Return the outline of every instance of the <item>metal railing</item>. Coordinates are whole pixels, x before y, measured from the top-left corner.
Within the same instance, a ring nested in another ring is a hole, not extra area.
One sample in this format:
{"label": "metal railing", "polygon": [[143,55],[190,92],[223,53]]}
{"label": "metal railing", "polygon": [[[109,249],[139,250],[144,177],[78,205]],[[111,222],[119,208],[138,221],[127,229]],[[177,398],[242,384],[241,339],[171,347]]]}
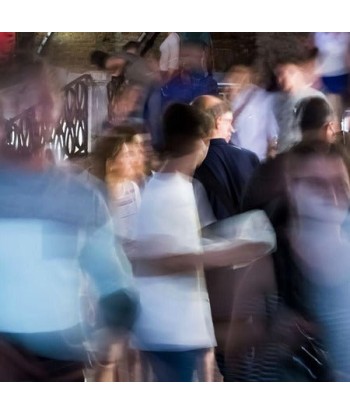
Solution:
{"label": "metal railing", "polygon": [[18,149],[25,147],[30,148],[37,143],[51,149],[59,160],[65,159],[75,155],[85,155],[89,152],[90,132],[90,110],[92,77],[89,75],[83,75],[66,85],[63,89],[64,97],[63,108],[58,122],[54,127],[45,124],[37,120],[38,106],[31,107],[19,115],[7,121],[6,126],[8,144]]}
{"label": "metal railing", "polygon": [[143,56],[151,49],[155,42],[160,32],[143,32],[139,37],[137,40],[140,44],[140,55]]}

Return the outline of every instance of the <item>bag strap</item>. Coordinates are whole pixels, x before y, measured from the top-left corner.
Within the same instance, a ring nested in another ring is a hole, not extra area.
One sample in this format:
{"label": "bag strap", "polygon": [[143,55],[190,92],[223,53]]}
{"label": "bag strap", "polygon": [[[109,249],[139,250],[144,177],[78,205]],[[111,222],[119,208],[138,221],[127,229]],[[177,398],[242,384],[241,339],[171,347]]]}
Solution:
{"label": "bag strap", "polygon": [[239,116],[243,111],[247,105],[254,94],[255,93],[255,89],[253,86],[250,91],[247,94],[242,104],[235,110],[234,109],[233,117],[233,121],[232,123],[233,125]]}

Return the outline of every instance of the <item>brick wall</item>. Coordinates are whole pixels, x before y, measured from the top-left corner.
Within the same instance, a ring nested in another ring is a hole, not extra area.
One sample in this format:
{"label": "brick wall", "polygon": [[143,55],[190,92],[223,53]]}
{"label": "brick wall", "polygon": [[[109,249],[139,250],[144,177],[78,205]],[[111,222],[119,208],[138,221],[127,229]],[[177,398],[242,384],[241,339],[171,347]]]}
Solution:
{"label": "brick wall", "polygon": [[[89,62],[89,55],[92,50],[99,49],[109,52],[118,51],[127,41],[136,40],[142,32],[54,32],[51,37],[44,50],[44,54],[52,64],[74,70],[88,70],[92,68]],[[222,72],[234,63],[246,63],[250,61],[252,56],[255,52],[255,33],[212,33],[214,47],[215,69]],[[161,33],[158,37],[153,48],[157,52],[160,44],[164,39],[167,33]],[[38,46],[45,35],[43,32],[38,32],[35,38],[35,45]]]}
{"label": "brick wall", "polygon": [[[243,32],[211,32],[214,49],[215,70],[221,72],[225,71],[234,64],[249,64],[257,57],[265,61],[270,60],[273,56],[275,52],[279,53],[284,50],[294,50],[297,43],[306,35],[302,33],[265,33]],[[92,50],[99,49],[109,52],[117,51],[121,49],[122,45],[131,40],[137,40],[142,32],[54,32],[51,37],[44,50],[44,54],[52,64],[79,72],[94,69],[89,62],[89,55]],[[166,36],[166,33],[161,33],[156,40],[153,50],[157,52],[160,44]],[[45,35],[42,31],[35,34],[34,41],[36,49]]]}
{"label": "brick wall", "polygon": [[215,66],[215,70],[219,72],[226,72],[232,65],[245,64],[251,64],[256,55],[256,33],[250,32],[239,33],[227,32],[212,32],[211,35],[213,43],[213,49]]}
{"label": "brick wall", "polygon": [[[125,43],[131,40],[136,40],[142,32],[121,32],[117,33],[107,32],[54,32],[45,47],[43,55],[53,64],[59,66],[67,68],[71,70],[80,71],[88,70],[92,67],[89,61],[89,56],[92,50],[97,49],[103,50],[107,52],[112,52],[120,50]],[[36,34],[35,44],[38,46],[45,35],[46,34],[41,32]]]}

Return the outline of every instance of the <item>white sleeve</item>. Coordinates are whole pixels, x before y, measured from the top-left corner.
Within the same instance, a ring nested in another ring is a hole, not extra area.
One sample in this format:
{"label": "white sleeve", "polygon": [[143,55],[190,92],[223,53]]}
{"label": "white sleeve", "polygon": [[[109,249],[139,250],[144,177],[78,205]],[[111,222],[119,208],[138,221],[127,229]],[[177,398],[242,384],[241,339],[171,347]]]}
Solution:
{"label": "white sleeve", "polygon": [[200,181],[193,179],[193,186],[196,203],[198,211],[199,221],[200,221],[201,229],[217,221],[216,219],[209,201],[207,195],[206,191],[204,187]]}
{"label": "white sleeve", "polygon": [[274,97],[273,94],[267,93],[265,102],[266,110],[267,132],[267,139],[269,139],[273,137],[278,137],[279,133],[279,129],[278,122],[277,122],[273,108],[273,101]]}
{"label": "white sleeve", "polygon": [[169,39],[166,39],[163,43],[160,48],[161,54],[160,58],[159,65],[161,71],[168,71],[169,67],[170,51],[169,45],[167,41]]}
{"label": "white sleeve", "polygon": [[178,38],[174,38],[170,45],[169,51],[168,62],[168,69],[178,69],[179,65],[179,40]]}

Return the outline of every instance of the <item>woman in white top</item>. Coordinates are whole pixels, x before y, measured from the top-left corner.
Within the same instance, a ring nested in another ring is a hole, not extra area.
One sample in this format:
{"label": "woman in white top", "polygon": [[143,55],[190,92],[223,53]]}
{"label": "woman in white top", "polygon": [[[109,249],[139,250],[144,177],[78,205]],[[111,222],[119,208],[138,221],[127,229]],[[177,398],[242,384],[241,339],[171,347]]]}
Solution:
{"label": "woman in white top", "polygon": [[[142,177],[142,165],[144,161],[142,150],[142,138],[130,127],[117,127],[105,132],[103,136],[99,138],[93,153],[93,167],[92,172],[106,184],[107,200],[114,223],[115,235],[122,243],[126,253],[131,249],[133,240],[135,236],[135,229],[137,213],[140,205],[140,191],[136,181]],[[133,375],[135,362],[137,357],[133,351],[128,350],[127,344],[128,340],[124,338],[114,344],[109,353],[109,365],[98,371],[96,378],[101,381],[113,381],[117,380],[128,381]]]}
{"label": "woman in white top", "polygon": [[252,246],[221,248],[220,250],[204,252],[201,244],[200,227],[192,184],[192,176],[196,168],[205,158],[209,142],[206,138],[213,126],[211,117],[186,104],[174,104],[167,109],[164,118],[164,133],[166,144],[166,160],[159,172],[155,173],[145,187],[139,213],[136,235],[137,253],[134,259],[134,272],[141,299],[140,314],[134,329],[136,347],[145,352],[158,381],[192,381],[197,359],[204,349],[216,346],[209,306],[204,300],[202,280],[203,267],[219,267],[255,259],[261,254],[260,247]]}

